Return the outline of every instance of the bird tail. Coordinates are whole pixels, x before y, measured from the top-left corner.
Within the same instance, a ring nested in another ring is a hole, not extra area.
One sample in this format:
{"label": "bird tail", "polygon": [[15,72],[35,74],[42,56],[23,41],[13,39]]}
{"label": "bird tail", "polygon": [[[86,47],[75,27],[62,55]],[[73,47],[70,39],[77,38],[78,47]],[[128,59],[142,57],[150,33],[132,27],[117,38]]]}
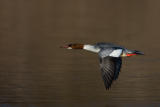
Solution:
{"label": "bird tail", "polygon": [[131,52],[137,55],[144,55],[144,53],[136,50],[134,50]]}

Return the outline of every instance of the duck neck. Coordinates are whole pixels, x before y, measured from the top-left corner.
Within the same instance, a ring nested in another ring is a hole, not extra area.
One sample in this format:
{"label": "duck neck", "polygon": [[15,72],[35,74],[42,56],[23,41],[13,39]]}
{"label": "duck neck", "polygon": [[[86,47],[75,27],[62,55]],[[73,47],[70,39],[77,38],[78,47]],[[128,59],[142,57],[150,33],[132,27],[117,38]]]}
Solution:
{"label": "duck neck", "polygon": [[87,44],[83,46],[83,49],[89,51],[97,53],[101,50],[93,45],[91,45]]}

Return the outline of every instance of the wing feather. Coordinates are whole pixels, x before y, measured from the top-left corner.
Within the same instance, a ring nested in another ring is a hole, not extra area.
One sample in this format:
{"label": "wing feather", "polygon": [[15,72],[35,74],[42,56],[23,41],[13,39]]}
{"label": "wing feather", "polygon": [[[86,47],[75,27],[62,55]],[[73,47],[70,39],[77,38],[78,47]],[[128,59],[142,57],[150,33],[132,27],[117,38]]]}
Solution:
{"label": "wing feather", "polygon": [[116,58],[118,57],[114,57],[106,56],[108,57],[100,58],[100,64],[101,72],[105,87],[107,88],[105,89],[109,89],[110,88],[113,81],[114,79],[115,81],[118,77],[120,70],[122,62],[121,58],[120,57]]}

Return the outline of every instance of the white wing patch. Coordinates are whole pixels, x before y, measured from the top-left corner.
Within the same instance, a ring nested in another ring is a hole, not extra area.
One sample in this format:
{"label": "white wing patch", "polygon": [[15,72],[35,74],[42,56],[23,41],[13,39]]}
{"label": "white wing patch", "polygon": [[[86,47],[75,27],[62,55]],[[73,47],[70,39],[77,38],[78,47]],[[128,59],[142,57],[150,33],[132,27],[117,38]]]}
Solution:
{"label": "white wing patch", "polygon": [[111,54],[110,52],[109,56],[114,57],[119,57],[122,53],[122,49],[118,49],[114,50]]}

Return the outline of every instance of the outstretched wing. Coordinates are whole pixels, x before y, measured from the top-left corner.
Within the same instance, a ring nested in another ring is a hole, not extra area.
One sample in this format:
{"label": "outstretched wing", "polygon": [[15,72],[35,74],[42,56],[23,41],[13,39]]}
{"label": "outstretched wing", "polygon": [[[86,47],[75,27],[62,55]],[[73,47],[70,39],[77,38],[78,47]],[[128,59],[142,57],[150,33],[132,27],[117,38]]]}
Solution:
{"label": "outstretched wing", "polygon": [[103,81],[104,79],[104,84],[107,90],[108,89],[109,89],[114,79],[115,81],[118,77],[120,70],[122,62],[121,57],[112,57],[108,56],[103,58],[100,57],[100,65]]}

